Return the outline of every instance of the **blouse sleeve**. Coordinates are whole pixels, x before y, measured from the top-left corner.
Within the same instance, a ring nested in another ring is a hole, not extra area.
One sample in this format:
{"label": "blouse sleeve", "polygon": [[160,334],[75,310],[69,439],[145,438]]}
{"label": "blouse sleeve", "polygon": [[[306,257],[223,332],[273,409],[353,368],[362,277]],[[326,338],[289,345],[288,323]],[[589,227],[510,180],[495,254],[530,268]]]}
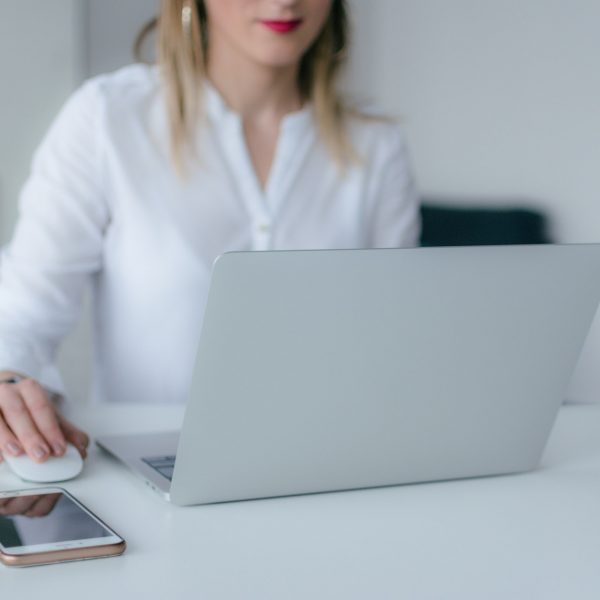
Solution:
{"label": "blouse sleeve", "polygon": [[407,149],[402,133],[398,127],[386,125],[388,136],[381,148],[382,156],[374,168],[366,213],[368,228],[368,239],[369,247],[378,248],[411,247],[418,246],[421,226],[419,204],[419,199]]}
{"label": "blouse sleeve", "polygon": [[101,139],[103,110],[98,84],[90,81],[72,96],[54,122],[34,157],[31,174],[23,189],[19,203],[20,214],[12,241],[2,254],[0,264],[0,369],[20,372],[36,379],[52,391],[63,392],[61,379],[55,364],[58,344],[77,320],[86,283],[101,266],[104,233],[110,219],[103,192],[102,171],[103,160]]}

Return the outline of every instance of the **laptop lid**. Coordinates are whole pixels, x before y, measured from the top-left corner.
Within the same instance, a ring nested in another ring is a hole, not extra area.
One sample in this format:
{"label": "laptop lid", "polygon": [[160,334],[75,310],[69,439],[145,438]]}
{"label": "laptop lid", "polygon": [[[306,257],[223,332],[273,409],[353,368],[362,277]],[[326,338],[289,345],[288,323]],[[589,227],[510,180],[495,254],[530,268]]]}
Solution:
{"label": "laptop lid", "polygon": [[215,263],[190,397],[180,438],[170,497],[177,504],[192,504],[447,479],[523,471],[536,467],[600,298],[600,245],[547,246],[491,247],[229,253]]}

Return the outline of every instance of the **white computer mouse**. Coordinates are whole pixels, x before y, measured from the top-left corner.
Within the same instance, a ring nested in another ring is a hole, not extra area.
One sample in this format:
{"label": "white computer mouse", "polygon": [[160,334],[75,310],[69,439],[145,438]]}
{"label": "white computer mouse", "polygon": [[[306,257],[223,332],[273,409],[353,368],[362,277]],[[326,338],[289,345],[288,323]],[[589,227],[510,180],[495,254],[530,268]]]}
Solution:
{"label": "white computer mouse", "polygon": [[17,476],[26,481],[37,483],[49,483],[63,481],[71,479],[79,475],[83,467],[83,461],[77,449],[72,444],[67,444],[67,448],[65,454],[61,457],[56,457],[52,456],[42,463],[36,463],[25,454],[15,457],[5,453],[3,457],[7,465]]}

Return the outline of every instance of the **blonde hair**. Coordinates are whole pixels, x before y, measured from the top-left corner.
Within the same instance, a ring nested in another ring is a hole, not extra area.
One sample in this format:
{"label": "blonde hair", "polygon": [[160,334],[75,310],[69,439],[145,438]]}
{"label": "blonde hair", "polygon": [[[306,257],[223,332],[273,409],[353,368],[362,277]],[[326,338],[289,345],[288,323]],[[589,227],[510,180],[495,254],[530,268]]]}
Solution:
{"label": "blonde hair", "polygon": [[[157,60],[163,81],[169,121],[171,154],[175,166],[180,173],[185,170],[186,160],[194,149],[195,134],[202,114],[201,105],[203,83],[206,77],[207,45],[207,18],[203,0],[161,0],[160,16],[147,24],[139,34],[135,44],[136,57],[140,58],[144,41],[153,30],[157,29]],[[348,14],[345,0],[333,0],[328,18],[321,32],[301,60],[298,78],[298,88],[303,100],[312,103],[318,130],[328,149],[338,164],[342,166],[355,159],[356,155],[350,143],[345,125],[346,118],[351,111],[347,109],[336,88],[339,72],[346,59],[349,34]]]}

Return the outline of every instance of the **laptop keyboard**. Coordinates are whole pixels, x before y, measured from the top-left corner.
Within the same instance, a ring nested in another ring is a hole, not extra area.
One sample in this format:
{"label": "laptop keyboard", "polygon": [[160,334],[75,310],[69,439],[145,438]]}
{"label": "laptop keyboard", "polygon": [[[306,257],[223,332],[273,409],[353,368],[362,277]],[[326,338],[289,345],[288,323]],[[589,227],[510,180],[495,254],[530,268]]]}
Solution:
{"label": "laptop keyboard", "polygon": [[144,462],[170,481],[172,480],[175,462],[175,455],[171,456],[163,456],[142,458],[143,463]]}

